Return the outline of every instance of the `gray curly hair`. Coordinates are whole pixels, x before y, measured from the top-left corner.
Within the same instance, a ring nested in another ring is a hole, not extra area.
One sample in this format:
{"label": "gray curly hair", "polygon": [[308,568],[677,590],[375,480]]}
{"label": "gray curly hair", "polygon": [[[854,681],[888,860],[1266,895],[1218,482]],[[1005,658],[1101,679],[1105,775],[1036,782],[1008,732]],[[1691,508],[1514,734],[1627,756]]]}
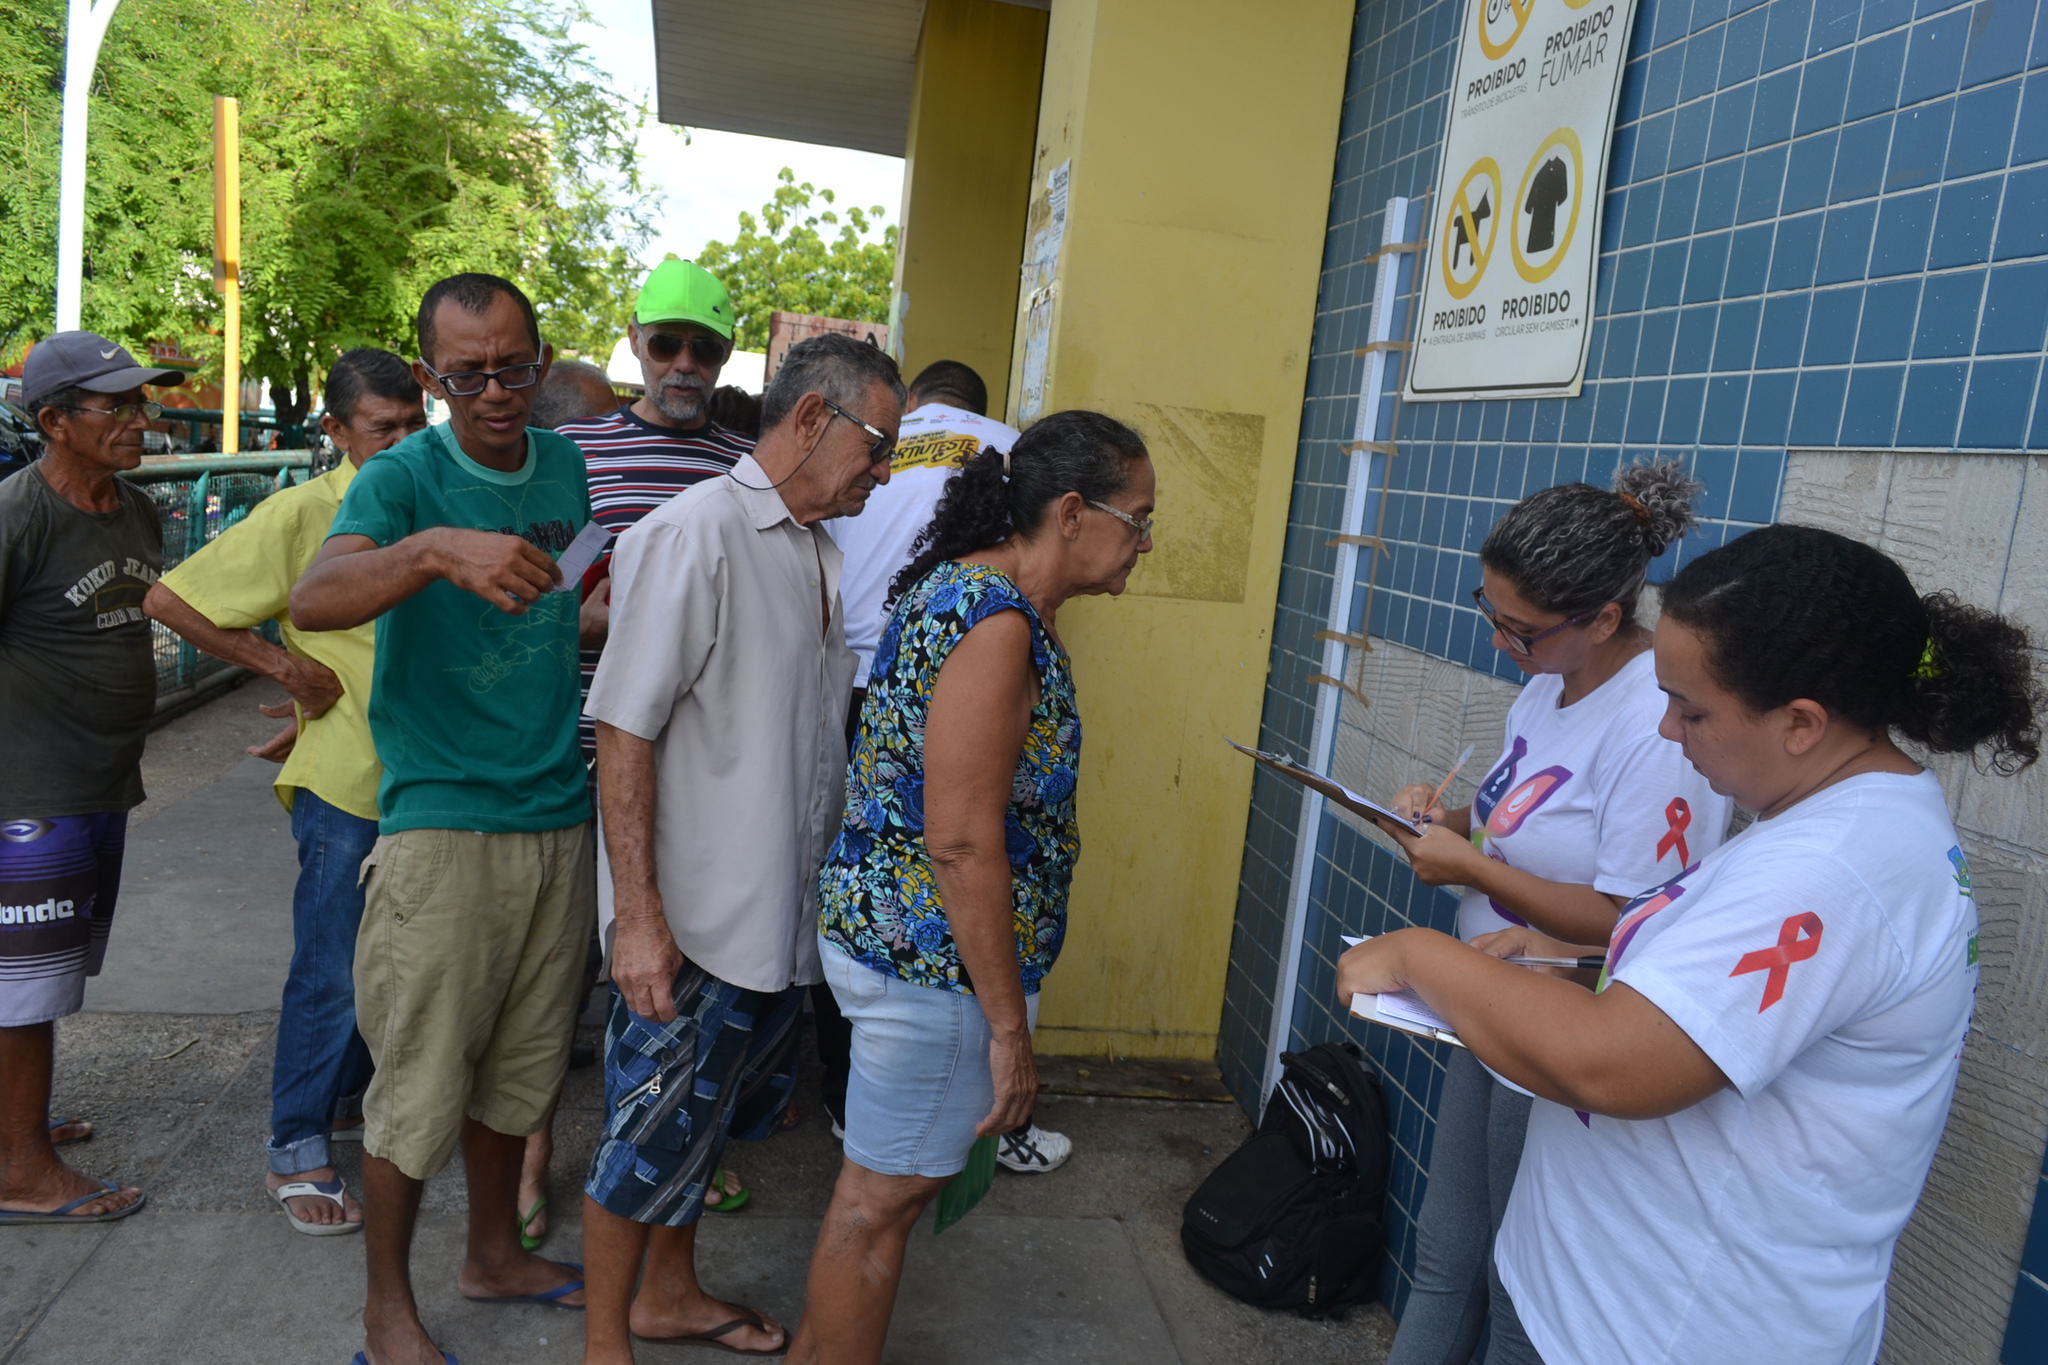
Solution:
{"label": "gray curly hair", "polygon": [[1705,489],[1675,460],[1632,464],[1617,471],[1610,491],[1580,481],[1547,488],[1517,503],[1491,529],[1479,553],[1482,564],[1511,580],[1522,595],[1542,610],[1571,616],[1595,610],[1611,601],[1620,605],[1625,620],[1632,620],[1650,563],[1696,524],[1691,504]]}

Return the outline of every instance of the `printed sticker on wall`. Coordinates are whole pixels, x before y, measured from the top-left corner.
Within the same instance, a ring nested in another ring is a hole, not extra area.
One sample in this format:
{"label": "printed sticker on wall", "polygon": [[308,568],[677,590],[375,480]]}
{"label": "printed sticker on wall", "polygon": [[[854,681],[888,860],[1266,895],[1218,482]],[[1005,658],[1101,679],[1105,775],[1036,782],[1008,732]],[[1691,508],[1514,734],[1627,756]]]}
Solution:
{"label": "printed sticker on wall", "polygon": [[1636,0],[1468,0],[1438,177],[1435,250],[1426,257],[1414,354],[1402,395],[1408,402],[1515,396],[1575,396],[1581,388],[1590,333],[1601,206],[1615,111]]}

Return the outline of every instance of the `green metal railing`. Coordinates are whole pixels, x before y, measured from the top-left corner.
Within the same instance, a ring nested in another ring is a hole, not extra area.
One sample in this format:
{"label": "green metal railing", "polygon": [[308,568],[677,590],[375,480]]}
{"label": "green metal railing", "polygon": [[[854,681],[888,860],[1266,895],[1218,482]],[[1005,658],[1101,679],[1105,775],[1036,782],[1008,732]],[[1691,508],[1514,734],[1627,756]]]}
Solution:
{"label": "green metal railing", "polygon": [[[276,490],[304,481],[313,472],[316,455],[306,449],[231,456],[193,456],[151,460],[126,476],[143,487],[156,503],[162,531],[166,572],[243,519],[256,504]],[[159,711],[180,705],[222,678],[233,666],[197,650],[161,624],[153,624]],[[276,625],[266,621],[261,633],[276,640]]]}

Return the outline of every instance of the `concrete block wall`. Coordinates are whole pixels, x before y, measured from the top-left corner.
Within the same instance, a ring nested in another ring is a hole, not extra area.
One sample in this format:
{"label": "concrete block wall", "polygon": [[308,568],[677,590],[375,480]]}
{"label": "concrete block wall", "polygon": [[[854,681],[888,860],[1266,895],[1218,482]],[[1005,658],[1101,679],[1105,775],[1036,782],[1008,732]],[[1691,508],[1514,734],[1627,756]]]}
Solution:
{"label": "concrete block wall", "polygon": [[[1338,773],[1367,791],[1442,769],[1465,742],[1493,745],[1519,672],[1494,653],[1467,598],[1484,529],[1515,499],[1558,481],[1603,482],[1622,460],[1678,457],[1707,484],[1706,525],[1655,572],[1773,519],[1817,520],[1879,542],[1922,581],[2022,615],[2048,642],[2048,494],[2035,452],[2048,450],[2048,398],[2039,385],[2048,323],[2048,15],[2041,4],[1994,0],[1642,0],[1628,56],[1602,235],[1597,310],[1585,393],[1573,400],[1415,405],[1401,411],[1376,590],[1334,580],[1335,551],[1353,426],[1381,212],[1387,198],[1432,190],[1464,0],[1364,0],[1358,5],[1262,727],[1265,748],[1307,752],[1330,602],[1341,591],[1375,648],[1352,656],[1349,677],[1372,702],[1340,708]],[[1951,1135],[1898,1260],[1887,1361],[1994,1361],[2011,1320],[2048,1325],[2048,1227],[2035,1228],[2034,1279],[2018,1275],[2048,1127],[2040,1035],[2048,1025],[2044,775],[2009,782],[1940,764],[1981,888],[1986,978]],[[1441,1060],[1432,1046],[1346,1020],[1332,991],[1337,935],[1451,921],[1452,894],[1420,886],[1378,837],[1334,816],[1313,831],[1304,941],[1281,942],[1301,816],[1298,788],[1262,774],[1254,785],[1218,1056],[1245,1105],[1255,1105],[1281,962],[1299,952],[1290,1046],[1346,1035],[1369,1047],[1385,1078],[1396,1147],[1383,1292],[1398,1313],[1413,1260],[1412,1220],[1426,1184]],[[2006,1359],[2048,1364],[2048,1333],[2020,1333]]]}

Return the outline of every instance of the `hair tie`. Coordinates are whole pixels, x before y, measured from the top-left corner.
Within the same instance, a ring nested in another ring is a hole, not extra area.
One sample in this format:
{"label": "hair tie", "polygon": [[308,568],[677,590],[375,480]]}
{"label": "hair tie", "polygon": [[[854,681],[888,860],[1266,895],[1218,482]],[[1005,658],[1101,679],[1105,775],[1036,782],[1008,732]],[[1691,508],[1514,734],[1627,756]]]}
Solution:
{"label": "hair tie", "polygon": [[1649,508],[1630,493],[1617,490],[1617,495],[1632,512],[1640,524],[1646,527],[1653,523],[1654,517]]}
{"label": "hair tie", "polygon": [[1942,677],[1943,671],[1936,659],[1934,638],[1930,635],[1925,645],[1913,675],[1918,680],[1929,681]]}
{"label": "hair tie", "polygon": [[1010,452],[1006,449],[999,452],[1001,457],[1002,478],[1003,482],[1008,483],[1011,475],[1011,461]]}

